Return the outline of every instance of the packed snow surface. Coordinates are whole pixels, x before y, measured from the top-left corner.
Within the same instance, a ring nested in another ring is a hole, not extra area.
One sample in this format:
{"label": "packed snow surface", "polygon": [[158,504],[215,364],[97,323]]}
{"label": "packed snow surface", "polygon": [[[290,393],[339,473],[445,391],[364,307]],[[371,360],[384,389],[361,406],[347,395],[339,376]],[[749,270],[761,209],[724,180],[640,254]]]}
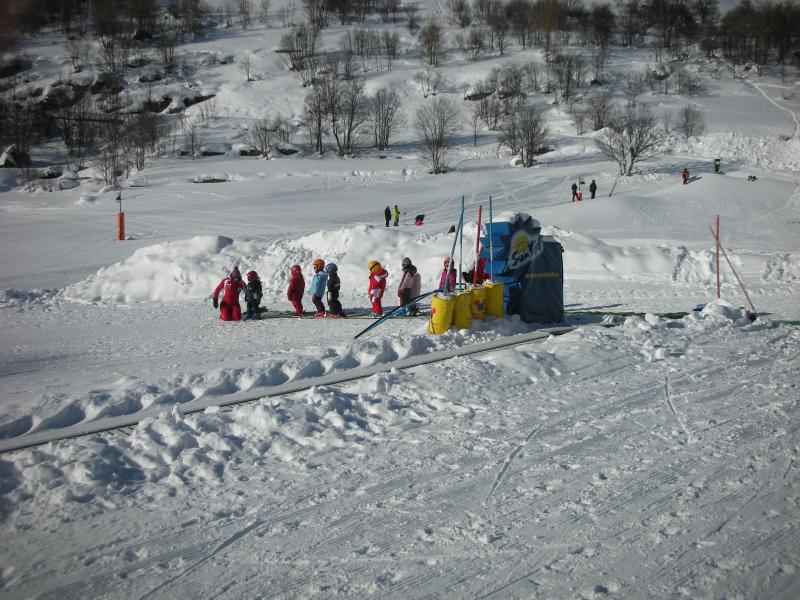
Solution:
{"label": "packed snow surface", "polygon": [[[127,240],[115,241],[117,195],[90,169],[23,189],[14,170],[0,172],[0,441],[13,441],[125,417],[135,426],[0,454],[0,595],[4,598],[665,598],[797,598],[800,594],[800,390],[798,383],[800,296],[800,207],[797,85],[709,75],[715,65],[698,59],[691,64],[706,86],[692,101],[707,109],[708,131],[694,138],[669,137],[663,155],[624,177],[598,153],[590,134],[576,135],[566,107],[535,99],[550,124],[553,149],[529,169],[515,168],[492,134],[463,131],[445,175],[429,175],[410,127],[401,130],[389,151],[347,159],[313,155],[297,140],[298,154],[264,159],[238,157],[240,127],[277,110],[296,123],[305,91],[274,55],[283,29],[275,25],[234,35],[220,31],[181,47],[187,60],[210,65],[193,91],[176,81],[163,83],[176,104],[191,94],[216,94],[220,115],[202,124],[204,148],[223,154],[198,159],[163,157],[122,183]],[[568,333],[466,356],[469,346],[541,331],[515,317],[490,319],[436,338],[428,334],[426,319],[393,319],[354,342],[368,319],[267,319],[243,323],[220,323],[209,294],[234,265],[259,272],[270,312],[290,308],[285,295],[290,266],[299,264],[308,283],[314,258],[338,264],[345,310],[367,309],[367,262],[378,259],[390,273],[385,305],[394,306],[402,259],[408,255],[421,272],[424,290],[433,289],[455,238],[447,232],[466,202],[464,241],[456,244],[456,260],[466,266],[475,244],[479,204],[486,222],[490,195],[495,217],[528,212],[563,246]],[[412,76],[419,63],[406,59],[369,77],[371,89],[387,84],[398,90],[410,115],[423,101]],[[464,85],[486,76],[500,58],[472,63],[448,59],[444,93],[461,101]],[[59,74],[62,46],[31,40],[44,81]],[[267,398],[257,390],[349,374],[349,381]],[[719,269],[711,230],[719,214],[723,247],[759,315],[748,319],[749,302],[724,258]],[[652,60],[644,51],[615,49],[610,68],[625,73]],[[581,177],[598,183],[598,197],[571,203],[570,185]],[[252,56],[256,80],[245,83],[235,64],[247,51]],[[643,97],[660,109],[677,109],[686,98]],[[399,205],[401,226],[384,228],[383,209]],[[600,327],[603,312],[637,312],[637,316],[615,317],[616,327]],[[401,361],[432,356],[451,358],[404,369]],[[679,181],[684,167],[698,177],[688,186]],[[185,408],[199,401],[209,408],[186,415]],[[222,408],[234,394],[251,400]],[[722,174],[712,172],[714,158],[722,158]]]}

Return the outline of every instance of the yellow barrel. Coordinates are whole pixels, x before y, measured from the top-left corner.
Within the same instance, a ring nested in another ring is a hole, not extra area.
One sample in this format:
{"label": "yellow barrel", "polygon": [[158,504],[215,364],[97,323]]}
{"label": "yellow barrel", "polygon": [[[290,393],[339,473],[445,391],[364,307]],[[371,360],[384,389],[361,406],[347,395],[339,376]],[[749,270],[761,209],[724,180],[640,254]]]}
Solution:
{"label": "yellow barrel", "polygon": [[470,327],[472,322],[472,316],[470,308],[471,298],[470,292],[466,291],[454,294],[455,303],[453,319],[453,324],[460,329],[466,329]]}
{"label": "yellow barrel", "polygon": [[486,294],[486,290],[481,285],[470,289],[471,300],[470,305],[471,315],[473,319],[481,320],[484,318]]}
{"label": "yellow barrel", "polygon": [[441,335],[445,333],[452,327],[455,303],[454,296],[447,294],[437,294],[433,296],[431,307],[431,315],[428,327],[429,332],[437,335]]}
{"label": "yellow barrel", "polygon": [[486,292],[485,303],[485,315],[493,317],[504,317],[504,282],[488,282],[483,285]]}

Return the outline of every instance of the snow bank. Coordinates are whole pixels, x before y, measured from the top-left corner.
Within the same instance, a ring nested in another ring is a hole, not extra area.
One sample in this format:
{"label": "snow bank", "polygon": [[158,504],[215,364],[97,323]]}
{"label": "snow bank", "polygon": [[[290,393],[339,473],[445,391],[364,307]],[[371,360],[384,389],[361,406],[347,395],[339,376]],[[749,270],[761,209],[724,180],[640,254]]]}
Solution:
{"label": "snow bank", "polygon": [[719,132],[688,139],[673,137],[667,142],[671,152],[678,155],[701,156],[712,158],[722,158],[725,163],[744,164],[770,171],[786,170],[795,172],[800,171],[800,139],[792,138],[785,140],[777,138],[754,138],[731,132]]}
{"label": "snow bank", "polygon": [[[443,259],[451,251],[453,236],[445,234],[432,234],[410,230],[359,225],[335,230],[324,230],[299,238],[268,242],[258,239],[235,240],[222,236],[202,236],[183,241],[163,243],[139,249],[127,260],[102,269],[87,279],[65,289],[66,299],[82,302],[121,303],[198,300],[209,296],[219,281],[236,264],[242,271],[257,270],[264,285],[266,306],[284,305],[291,265],[300,264],[308,280],[313,273],[310,264],[316,258],[336,263],[342,283],[342,299],[351,306],[365,306],[369,260],[379,260],[389,273],[387,303],[393,303],[403,257],[410,256],[423,278],[423,290],[429,290],[438,285]],[[543,234],[555,236],[563,246],[566,280],[655,281],[710,285],[714,280],[714,253],[710,250],[692,251],[683,246],[615,246],[588,235],[555,227],[543,227]],[[796,281],[800,274],[800,258],[792,253],[773,256],[744,256],[731,258],[739,265],[745,263],[746,271],[771,282]],[[465,240],[475,239],[475,222],[465,225]],[[726,270],[723,281],[734,281]],[[514,218],[513,212],[499,218]],[[464,261],[468,262],[469,252],[465,252]]]}
{"label": "snow bank", "polygon": [[81,282],[67,287],[64,294],[66,298],[77,301],[127,303],[147,301],[177,301],[206,296],[214,289],[222,274],[241,258],[243,252],[229,249],[234,243],[232,239],[222,236],[200,236],[183,241],[162,243],[136,250],[131,257],[121,262],[99,270],[96,274]]}

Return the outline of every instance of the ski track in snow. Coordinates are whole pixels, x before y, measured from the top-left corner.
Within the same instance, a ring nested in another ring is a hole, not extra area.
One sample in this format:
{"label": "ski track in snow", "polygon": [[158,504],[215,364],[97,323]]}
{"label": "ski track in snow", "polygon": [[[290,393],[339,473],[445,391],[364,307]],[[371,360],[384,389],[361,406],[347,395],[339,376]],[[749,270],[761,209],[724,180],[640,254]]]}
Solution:
{"label": "ski track in snow", "polygon": [[[743,572],[791,544],[800,527],[797,521],[760,511],[797,485],[797,479],[771,478],[777,467],[742,470],[740,464],[759,464],[753,445],[773,416],[760,410],[756,387],[768,384],[774,391],[789,380],[771,378],[775,362],[791,363],[799,358],[788,332],[777,331],[747,348],[718,358],[712,346],[670,375],[670,404],[681,398],[688,419],[728,413],[727,421],[695,425],[697,441],[690,453],[684,444],[653,446],[650,428],[644,426],[635,435],[626,424],[634,413],[656,416],[652,401],[665,391],[663,380],[625,386],[638,367],[623,358],[552,384],[536,395],[546,403],[508,404],[498,416],[511,427],[499,429],[493,419],[456,445],[471,439],[486,447],[453,455],[454,461],[376,465],[379,472],[370,472],[369,462],[355,471],[346,461],[342,475],[320,473],[300,497],[289,496],[264,509],[251,507],[242,514],[119,539],[112,548],[116,556],[147,556],[109,569],[101,567],[108,546],[81,549],[85,566],[68,575],[42,573],[20,595],[38,594],[46,598],[77,598],[123,592],[145,572],[155,585],[140,597],[174,596],[249,598],[268,587],[274,597],[336,594],[364,598],[406,598],[413,597],[472,598],[547,595],[568,578],[573,595],[584,595],[600,588],[658,597],[686,589],[705,596],[713,583],[708,564],[725,563]],[[775,422],[786,434],[762,441],[764,456],[778,456],[800,429],[800,416],[795,412]],[[426,425],[444,456],[452,452],[449,426],[436,433],[437,419]],[[614,391],[594,399],[589,423],[581,401],[587,386]],[[642,563],[649,576],[641,584],[623,565]],[[511,449],[499,474],[492,454],[503,446]],[[770,589],[764,579],[748,583],[745,574],[741,590]],[[719,374],[743,372],[747,378],[729,386]],[[677,416],[671,408],[656,426],[665,427]],[[624,447],[630,458],[621,464],[612,459]],[[615,577],[607,580],[600,572],[618,564]],[[536,448],[513,441],[525,430],[525,443],[536,439]],[[467,360],[453,375],[462,376],[472,368]],[[611,557],[603,552],[606,543],[619,550]],[[457,539],[464,551],[446,551]],[[557,383],[562,393],[548,395]],[[717,518],[696,520],[701,513]],[[386,437],[381,443],[403,443]]]}

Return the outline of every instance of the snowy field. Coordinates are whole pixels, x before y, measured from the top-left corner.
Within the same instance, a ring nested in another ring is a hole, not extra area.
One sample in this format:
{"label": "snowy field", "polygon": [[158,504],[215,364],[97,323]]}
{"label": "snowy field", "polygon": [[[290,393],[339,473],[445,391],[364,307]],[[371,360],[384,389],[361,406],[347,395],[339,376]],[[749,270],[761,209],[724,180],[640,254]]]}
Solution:
{"label": "snowy field", "polygon": [[[369,150],[354,160],[303,153],[269,160],[239,157],[231,145],[241,124],[265,111],[296,117],[305,91],[272,54],[283,30],[276,26],[235,35],[227,30],[186,46],[184,52],[252,52],[259,80],[246,84],[234,67],[219,66],[205,74],[201,88],[216,93],[221,115],[203,126],[205,139],[227,153],[197,160],[165,156],[122,183],[128,240],[115,242],[116,196],[86,169],[71,190],[23,192],[12,169],[0,171],[0,442],[121,417],[146,419],[129,429],[0,454],[0,598],[797,598],[800,594],[800,388],[798,384],[800,297],[800,88],[797,79],[711,77],[703,60],[695,63],[705,89],[691,100],[706,111],[707,131],[697,138],[669,137],[665,153],[626,178],[598,152],[590,133],[578,137],[567,113],[544,96],[538,101],[552,129],[549,152],[531,169],[514,168],[489,131],[474,144],[466,123],[445,175],[429,175],[409,125],[385,154]],[[646,313],[611,328],[598,327],[600,318],[568,316],[573,332],[459,357],[466,347],[541,330],[512,316],[431,337],[425,319],[394,319],[355,342],[367,319],[270,319],[241,323],[220,323],[209,294],[233,265],[260,273],[269,310],[289,309],[285,294],[291,264],[300,264],[308,282],[314,257],[338,264],[345,309],[367,309],[367,261],[378,260],[389,270],[388,305],[394,305],[401,259],[410,256],[423,276],[423,290],[433,289],[454,238],[446,232],[458,219],[462,195],[467,207],[465,239],[474,244],[478,209],[532,214],[564,247],[566,309]],[[760,315],[751,323],[739,285],[723,262],[721,302],[714,302],[716,277],[712,226],[718,214],[725,247]],[[409,58],[369,80],[401,90],[409,114],[424,101],[410,78],[420,62]],[[340,374],[353,380],[220,408],[231,396]],[[461,101],[464,82],[482,77],[497,61],[465,62],[459,58],[446,61],[447,94]],[[48,36],[29,42],[43,82],[54,76],[64,58]],[[611,69],[621,73],[653,60],[646,50],[615,49]],[[573,204],[569,186],[579,177],[599,183],[597,199]],[[677,109],[687,98],[645,94],[642,100],[659,110]],[[402,225],[385,229],[382,209],[398,204]],[[454,357],[407,369],[401,365],[430,355]],[[679,179],[684,166],[700,178],[685,187]],[[658,317],[669,310],[691,312],[681,320]],[[182,414],[191,403],[209,406],[202,413]],[[711,161],[720,157],[723,174],[714,174]]]}

